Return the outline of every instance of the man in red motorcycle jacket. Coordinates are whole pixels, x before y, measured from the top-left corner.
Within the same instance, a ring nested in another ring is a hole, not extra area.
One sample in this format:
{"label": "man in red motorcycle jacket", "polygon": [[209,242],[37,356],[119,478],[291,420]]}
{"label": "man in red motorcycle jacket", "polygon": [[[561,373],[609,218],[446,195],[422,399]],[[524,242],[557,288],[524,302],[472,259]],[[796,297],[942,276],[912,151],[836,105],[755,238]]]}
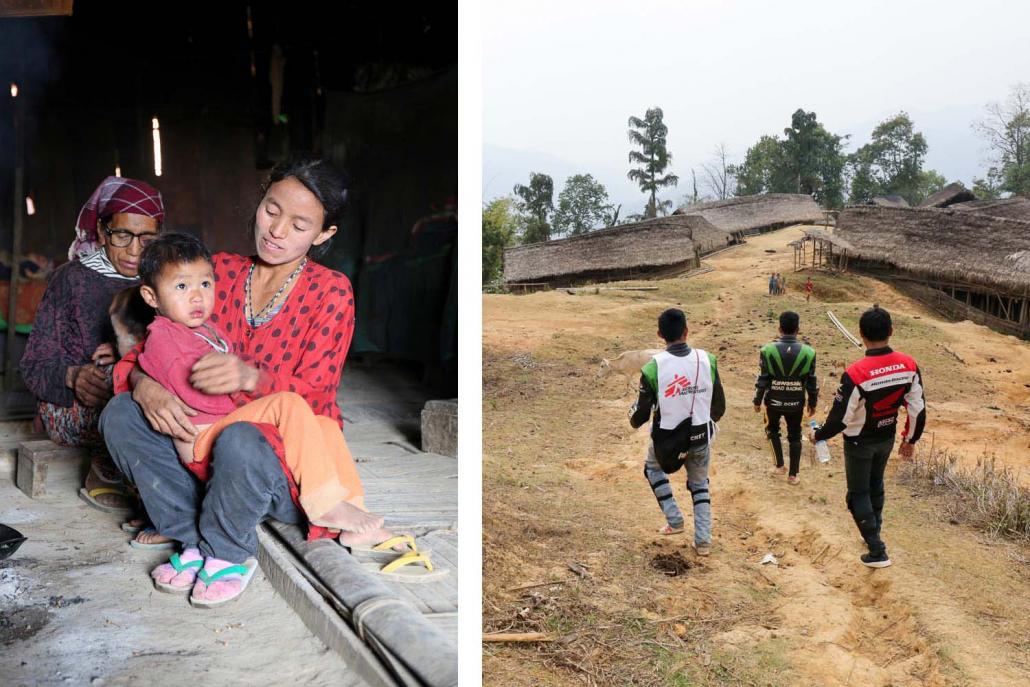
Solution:
{"label": "man in red motorcycle jacket", "polygon": [[913,446],[922,434],[925,423],[925,402],[920,370],[912,357],[889,348],[888,341],[893,332],[890,314],[885,310],[875,305],[861,316],[859,324],[862,340],[867,350],[865,356],[848,367],[842,376],[831,410],[822,426],[808,437],[814,442],[826,440],[843,432],[848,507],[870,551],[860,557],[864,565],[875,568],[888,567],[891,562],[880,534],[885,496],[883,475],[895,438],[898,410],[904,404],[907,415],[899,453],[904,459],[913,456]]}

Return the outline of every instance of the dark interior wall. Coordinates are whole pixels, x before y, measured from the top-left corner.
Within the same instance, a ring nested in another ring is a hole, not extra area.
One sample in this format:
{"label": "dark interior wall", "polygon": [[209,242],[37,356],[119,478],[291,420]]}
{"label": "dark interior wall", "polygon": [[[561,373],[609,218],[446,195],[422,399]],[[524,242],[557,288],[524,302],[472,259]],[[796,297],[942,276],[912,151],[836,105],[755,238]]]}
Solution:
{"label": "dark interior wall", "polygon": [[[0,18],[0,250],[10,250],[13,211],[15,106],[20,109],[24,132],[26,192],[33,196],[38,213],[25,219],[24,250],[64,260],[79,209],[97,185],[120,164],[122,175],[146,180],[162,191],[167,211],[166,227],[199,233],[213,250],[252,251],[246,228],[270,166],[295,151],[311,151],[348,166],[357,183],[351,215],[326,263],[351,275],[361,312],[387,307],[390,313],[377,337],[364,336],[361,317],[357,341],[371,341],[365,349],[426,362],[426,347],[417,345],[404,309],[446,302],[455,284],[444,262],[456,254],[456,221],[431,221],[457,189],[457,4],[337,2],[141,2],[77,0],[72,17]],[[374,302],[375,289],[365,272],[388,253],[402,293]],[[150,122],[155,115],[160,121],[164,174],[155,177]],[[279,74],[282,95],[277,117],[272,103],[272,75]],[[428,217],[432,230],[412,239],[413,226]],[[438,327],[450,328],[457,314],[435,313]],[[9,98],[6,85],[13,80],[22,90],[18,100]],[[429,252],[434,254],[432,269],[424,269]],[[331,106],[346,103],[346,114]],[[430,302],[416,296],[431,292]]]}
{"label": "dark interior wall", "polygon": [[[13,153],[12,106],[20,107],[25,137],[25,183],[38,212],[25,218],[24,249],[59,259],[65,256],[79,209],[102,179],[120,166],[122,175],[142,179],[161,190],[168,212],[165,226],[198,233],[215,249],[246,250],[242,227],[254,203],[260,171],[255,168],[254,121],[248,61],[245,8],[234,3],[213,3],[201,13],[154,13],[154,3],[77,2],[73,17],[0,19],[3,80],[19,82],[21,92],[17,101],[5,97],[0,126],[2,147],[0,241],[9,246],[12,220]],[[151,117],[160,120],[163,175],[155,176]]]}

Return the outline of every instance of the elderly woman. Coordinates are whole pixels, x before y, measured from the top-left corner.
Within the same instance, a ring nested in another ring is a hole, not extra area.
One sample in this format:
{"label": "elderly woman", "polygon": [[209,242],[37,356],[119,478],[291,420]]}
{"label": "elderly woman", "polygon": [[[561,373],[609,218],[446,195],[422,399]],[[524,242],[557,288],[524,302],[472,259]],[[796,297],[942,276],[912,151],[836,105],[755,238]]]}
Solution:
{"label": "elderly woman", "polygon": [[81,210],[76,225],[76,238],[69,250],[69,262],[54,270],[36,314],[33,328],[19,369],[28,389],[39,399],[38,412],[48,437],[57,444],[87,448],[91,455],[91,467],[80,495],[91,505],[105,511],[127,512],[132,506],[121,477],[108,456],[97,427],[101,411],[112,394],[111,364],[114,360],[108,308],[114,294],[137,283],[138,263],[143,247],[157,236],[165,215],[160,193],[146,182],[120,177],[106,177]]}
{"label": "elderly woman", "polygon": [[[345,177],[326,162],[315,159],[298,159],[279,164],[272,172],[251,224],[256,253],[252,258],[222,253],[214,255],[216,301],[211,321],[225,333],[231,351],[208,353],[193,366],[190,381],[194,388],[208,394],[229,394],[239,406],[278,391],[296,391],[319,414],[343,423],[335,398],[354,328],[354,297],[347,277],[311,261],[326,251],[341,222],[348,193]],[[306,519],[295,499],[297,486],[283,464],[281,439],[271,426],[239,422],[224,428],[214,445],[210,480],[203,485],[181,464],[171,437],[189,441],[197,434],[190,419],[196,412],[137,368],[130,354],[115,369],[116,392],[132,384],[132,393],[120,393],[106,406],[100,426],[115,462],[138,487],[145,509],[159,532],[181,543],[184,551],[151,572],[158,590],[190,594],[193,605],[212,606],[234,599],[244,590],[256,567],[257,525],[268,518],[301,525]],[[348,545],[362,545],[390,538],[379,519],[351,505],[340,541]],[[326,531],[310,525],[308,537],[326,535]]]}

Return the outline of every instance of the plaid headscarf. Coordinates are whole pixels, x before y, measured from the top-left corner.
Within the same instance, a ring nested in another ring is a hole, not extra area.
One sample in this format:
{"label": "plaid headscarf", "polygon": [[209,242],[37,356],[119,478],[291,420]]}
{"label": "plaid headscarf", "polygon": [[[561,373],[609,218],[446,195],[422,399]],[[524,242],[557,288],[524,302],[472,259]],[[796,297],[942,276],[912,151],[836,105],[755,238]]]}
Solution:
{"label": "plaid headscarf", "polygon": [[96,252],[99,248],[97,228],[97,220],[118,213],[137,214],[155,218],[160,226],[164,220],[164,207],[160,192],[146,182],[128,178],[109,176],[100,184],[80,211],[76,224],[76,237],[69,249],[69,260],[86,257]]}

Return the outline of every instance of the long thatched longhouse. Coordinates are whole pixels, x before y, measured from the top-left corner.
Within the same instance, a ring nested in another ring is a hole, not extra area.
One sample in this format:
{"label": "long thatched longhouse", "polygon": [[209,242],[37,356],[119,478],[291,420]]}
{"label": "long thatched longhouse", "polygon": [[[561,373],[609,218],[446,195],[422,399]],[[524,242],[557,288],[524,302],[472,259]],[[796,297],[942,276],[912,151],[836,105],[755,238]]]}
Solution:
{"label": "long thatched longhouse", "polygon": [[1030,199],[1018,196],[1007,199],[970,201],[949,206],[952,210],[973,212],[988,216],[1001,217],[1026,221],[1030,221]]}
{"label": "long thatched longhouse", "polygon": [[730,235],[717,229],[700,216],[670,216],[610,228],[562,239],[510,248],[504,253],[504,280],[508,285],[524,284],[547,285],[555,287],[591,282],[650,277],[671,276],[700,266],[700,256],[726,246],[732,241]]}
{"label": "long thatched longhouse", "polygon": [[759,194],[689,206],[676,210],[677,215],[700,215],[717,228],[733,235],[739,241],[744,237],[798,224],[820,224],[824,222],[825,213],[811,196],[803,194]]}
{"label": "long thatched longhouse", "polygon": [[903,288],[948,315],[985,324],[1000,331],[1030,339],[1030,222],[991,216],[975,212],[916,208],[908,209],[861,206],[846,209],[839,217],[835,235],[848,243],[850,267],[874,273],[895,281]]}
{"label": "long thatched longhouse", "polygon": [[953,182],[940,190],[929,196],[920,203],[918,207],[925,208],[944,208],[956,204],[975,200],[975,196],[959,182]]}

